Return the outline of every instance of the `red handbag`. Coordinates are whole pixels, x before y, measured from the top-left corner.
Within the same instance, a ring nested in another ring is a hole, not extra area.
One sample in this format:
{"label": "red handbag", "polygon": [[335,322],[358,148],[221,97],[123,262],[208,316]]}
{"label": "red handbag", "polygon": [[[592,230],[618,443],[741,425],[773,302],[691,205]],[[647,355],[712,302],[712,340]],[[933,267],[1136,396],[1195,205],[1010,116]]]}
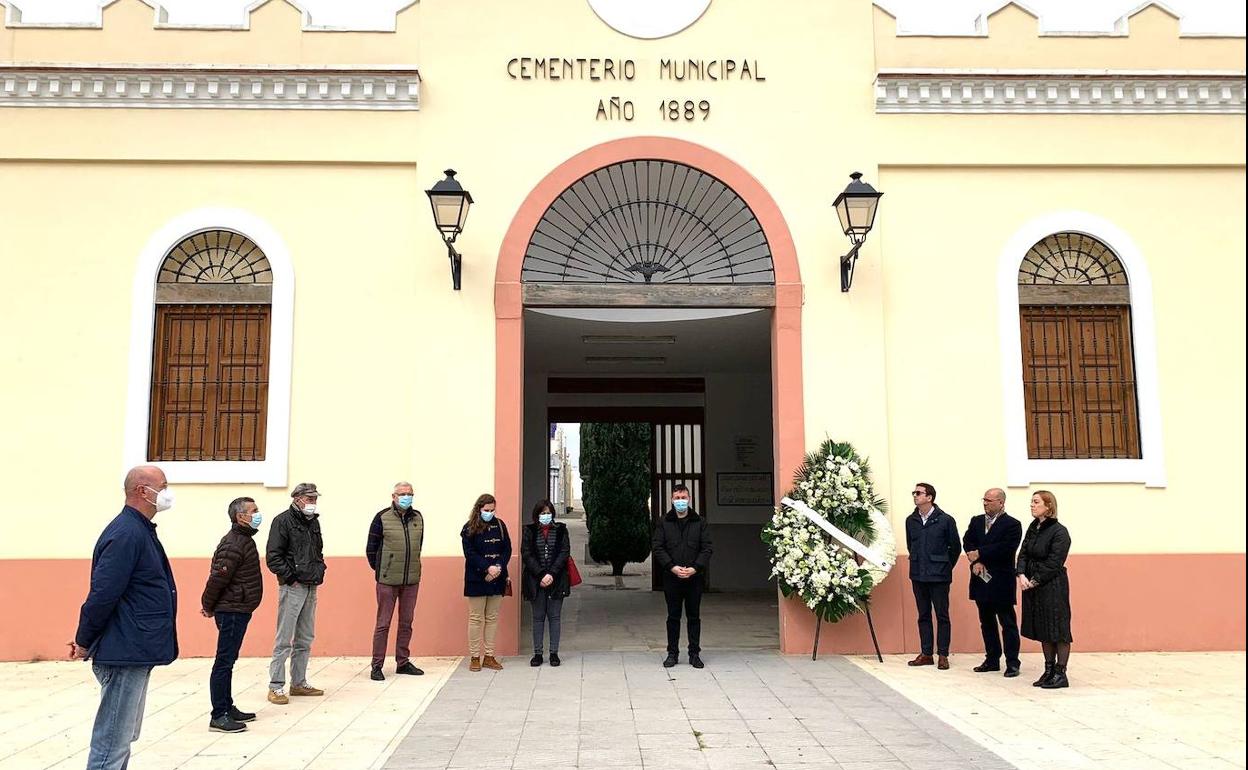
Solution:
{"label": "red handbag", "polygon": [[569,575],[570,586],[576,586],[582,583],[582,578],[574,560],[570,555],[567,561],[568,576]]}

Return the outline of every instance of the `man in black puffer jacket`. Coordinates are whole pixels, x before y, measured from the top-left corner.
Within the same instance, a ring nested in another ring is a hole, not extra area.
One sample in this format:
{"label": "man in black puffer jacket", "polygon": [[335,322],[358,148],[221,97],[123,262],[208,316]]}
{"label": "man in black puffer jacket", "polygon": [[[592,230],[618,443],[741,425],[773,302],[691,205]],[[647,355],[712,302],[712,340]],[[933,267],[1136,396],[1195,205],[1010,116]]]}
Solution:
{"label": "man in black puffer jacket", "polygon": [[210,693],[212,708],[209,730],[219,732],[241,732],[247,729],[245,723],[255,719],[255,714],[241,711],[235,707],[232,697],[232,673],[252,614],[261,602],[263,587],[258,552],[254,539],[262,519],[255,501],[249,497],[240,497],[231,502],[227,510],[232,527],[221,540],[212,558],[210,573],[201,600],[203,616],[214,619],[219,631],[216,657],[210,674]]}
{"label": "man in black puffer jacket", "polygon": [[694,668],[702,668],[704,664],[700,656],[700,604],[705,576],[712,554],[712,544],[707,521],[692,509],[689,489],[683,484],[677,484],[673,489],[671,510],[657,522],[652,539],[652,558],[662,574],[667,608],[667,655],[663,663],[664,667],[672,667],[678,663],[681,612],[683,607],[687,622],[689,662]]}
{"label": "man in black puffer jacket", "polygon": [[307,682],[307,670],[314,633],[318,586],[323,584],[326,566],[323,556],[323,544],[317,504],[320,494],[314,483],[300,483],[291,491],[292,506],[273,519],[266,550],[266,564],[278,581],[277,629],[273,656],[270,666],[269,702],[279,705],[289,704],[289,698],[285,691],[286,663],[290,659],[291,696],[321,696],[325,693]]}

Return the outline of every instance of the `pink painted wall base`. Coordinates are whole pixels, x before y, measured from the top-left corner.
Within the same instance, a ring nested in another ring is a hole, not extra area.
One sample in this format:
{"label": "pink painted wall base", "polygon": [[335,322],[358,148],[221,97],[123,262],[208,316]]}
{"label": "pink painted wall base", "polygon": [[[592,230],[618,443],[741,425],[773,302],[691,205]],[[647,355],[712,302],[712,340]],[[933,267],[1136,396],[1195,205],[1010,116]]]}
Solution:
{"label": "pink painted wall base", "polygon": [[[1203,554],[1199,555],[1078,555],[1070,557],[1075,646],[1079,651],[1196,651],[1245,649],[1245,554]],[[0,661],[64,658],[76,627],[79,608],[87,592],[90,560],[0,560]],[[314,655],[369,655],[375,614],[374,579],[362,558],[329,558],[329,571],[319,599]],[[462,558],[425,557],[412,646],[415,655],[460,655],[466,652],[467,603],[462,594]],[[916,615],[903,561],[875,594],[871,614],[884,653],[917,653]],[[215,652],[216,624],[199,615],[199,598],[208,568],[208,559],[173,559],[180,596],[178,627],[182,657],[209,657]],[[974,605],[967,599],[964,567],[954,584],[951,602],[954,653],[978,654],[983,650]],[[800,602],[782,601],[779,621],[783,653],[809,654],[814,633],[813,617]],[[820,652],[864,654],[873,649],[864,616],[855,616],[835,625],[823,626]],[[272,652],[277,591],[271,576],[267,578],[265,598],[249,629],[242,655],[264,657]],[[519,596],[505,600],[498,638],[498,654],[513,655],[518,651]],[[1205,602],[1192,601],[1190,581],[1175,578],[1198,573],[1207,584],[1221,586],[1221,593]],[[1037,650],[1035,643],[1025,642],[1024,650]]]}

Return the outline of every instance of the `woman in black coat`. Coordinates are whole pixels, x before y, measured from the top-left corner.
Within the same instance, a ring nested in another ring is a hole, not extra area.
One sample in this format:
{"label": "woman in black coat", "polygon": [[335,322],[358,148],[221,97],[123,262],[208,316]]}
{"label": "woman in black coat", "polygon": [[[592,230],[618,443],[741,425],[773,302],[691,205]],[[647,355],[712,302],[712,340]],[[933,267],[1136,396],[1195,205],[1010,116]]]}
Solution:
{"label": "woman in black coat", "polygon": [[1022,592],[1022,612],[1021,635],[1041,643],[1045,658],[1045,673],[1032,685],[1048,689],[1069,687],[1066,671],[1072,642],[1070,594],[1069,581],[1065,564],[1071,545],[1070,533],[1057,519],[1057,503],[1054,495],[1047,491],[1038,491],[1031,498],[1031,513],[1033,518],[1021,545],[1016,568],[1018,584]]}
{"label": "woman in black coat", "polygon": [[560,666],[559,652],[562,602],[571,593],[568,566],[570,551],[569,533],[565,524],[554,520],[554,506],[545,499],[532,509],[531,523],[524,525],[521,549],[523,567],[522,596],[532,604],[532,617],[534,652],[530,666],[542,666],[545,627],[549,623],[550,635],[550,666]]}

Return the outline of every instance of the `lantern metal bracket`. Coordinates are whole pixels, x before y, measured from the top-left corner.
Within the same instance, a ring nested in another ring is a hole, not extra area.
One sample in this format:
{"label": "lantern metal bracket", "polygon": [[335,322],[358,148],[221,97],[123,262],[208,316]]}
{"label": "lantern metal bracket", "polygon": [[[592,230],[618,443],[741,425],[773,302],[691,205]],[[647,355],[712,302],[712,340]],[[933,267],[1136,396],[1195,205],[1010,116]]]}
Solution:
{"label": "lantern metal bracket", "polygon": [[443,239],[446,245],[450,262],[453,285],[453,289],[457,291],[461,289],[462,256],[453,246],[455,235],[448,236],[444,235]]}
{"label": "lantern metal bracket", "polygon": [[858,257],[858,252],[865,242],[865,239],[855,243],[847,254],[841,257],[840,262],[841,284],[841,290],[843,293],[848,292],[852,284],[855,265]]}

